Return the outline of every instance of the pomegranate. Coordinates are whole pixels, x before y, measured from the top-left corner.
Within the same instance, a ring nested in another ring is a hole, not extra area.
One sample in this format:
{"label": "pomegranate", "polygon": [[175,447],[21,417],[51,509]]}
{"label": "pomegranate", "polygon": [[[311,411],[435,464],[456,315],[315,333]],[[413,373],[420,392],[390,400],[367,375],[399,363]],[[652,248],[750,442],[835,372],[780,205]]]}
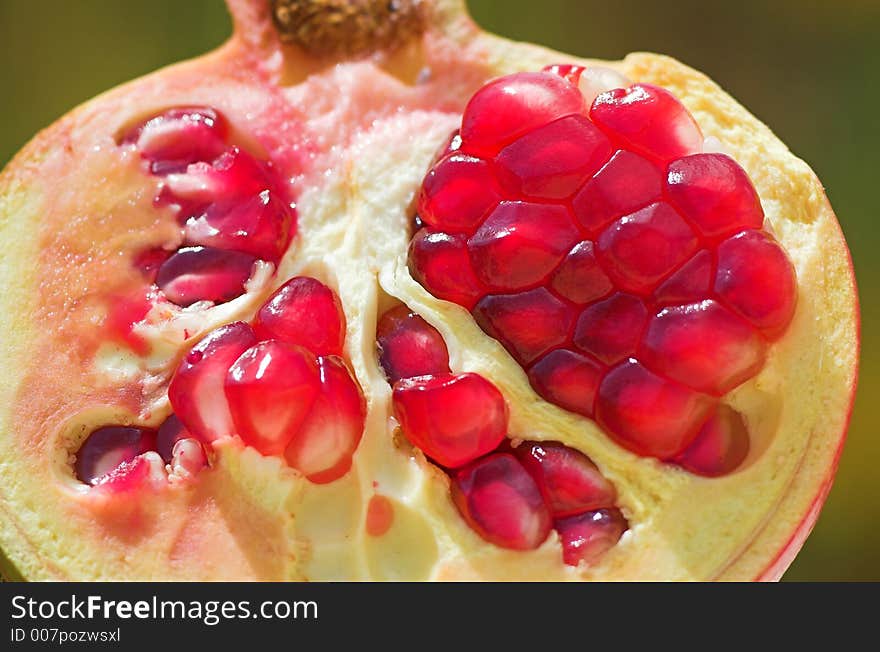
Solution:
{"label": "pomegranate", "polygon": [[321,2],[228,0],[236,31],[228,44],[209,56],[163,70],[90,101],[36,137],[0,175],[0,238],[15,245],[4,262],[0,358],[9,372],[0,387],[0,545],[13,573],[31,579],[369,580],[772,580],[780,577],[808,535],[831,484],[848,421],[858,360],[858,308],[848,250],[818,179],[773,134],[706,77],[662,55],[633,54],[618,62],[588,61],[487,36],[471,22],[461,0],[346,2],[347,12],[331,15]]}

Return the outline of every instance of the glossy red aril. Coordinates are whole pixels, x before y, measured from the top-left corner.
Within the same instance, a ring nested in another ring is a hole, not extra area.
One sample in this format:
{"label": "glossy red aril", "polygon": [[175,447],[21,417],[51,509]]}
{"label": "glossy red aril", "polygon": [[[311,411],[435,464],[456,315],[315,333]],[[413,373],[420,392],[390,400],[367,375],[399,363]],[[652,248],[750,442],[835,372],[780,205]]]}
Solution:
{"label": "glossy red aril", "polygon": [[557,442],[525,442],[514,449],[514,454],[536,482],[554,518],[560,518],[600,508],[613,506],[616,498],[614,487],[602,475],[590,459],[578,451]]}
{"label": "glossy red aril", "polygon": [[608,276],[601,267],[595,257],[593,241],[586,240],[577,244],[567,255],[555,272],[550,285],[553,291],[561,297],[577,304],[588,304],[609,294],[614,287]]}
{"label": "glossy red aril", "polygon": [[159,267],[156,279],[156,284],[168,300],[184,308],[199,301],[210,301],[216,303],[226,302],[239,296],[245,292],[245,285],[250,277],[256,258],[250,254],[207,247],[188,247],[179,250],[171,256]]}
{"label": "glossy red aril", "polygon": [[125,463],[130,463],[142,454],[155,449],[156,443],[156,432],[150,429],[127,426],[107,426],[98,429],[91,433],[76,453],[75,472],[78,479],[87,484],[97,484]]}
{"label": "glossy red aril", "polygon": [[290,466],[298,470],[314,483],[329,483],[345,475],[351,467],[352,459],[363,434],[365,419],[365,403],[359,386],[342,360],[335,356],[319,357],[317,363],[320,388],[302,425],[295,430],[284,451],[285,458]]}
{"label": "glossy red aril", "polygon": [[493,450],[505,439],[508,419],[508,409],[503,397],[496,387],[480,375],[473,373],[441,374],[399,380],[394,386],[393,395],[394,414],[408,440],[423,451],[425,455],[443,466],[451,468],[459,467]]}
{"label": "glossy red aril", "polygon": [[750,447],[748,430],[741,414],[722,404],[705,423],[694,441],[688,448],[675,458],[675,462],[692,473],[705,476],[714,477],[728,474],[740,467],[748,455]]}
{"label": "glossy red aril", "polygon": [[235,429],[224,392],[224,384],[227,373],[234,362],[247,350],[256,343],[257,339],[250,326],[242,322],[234,322],[214,330],[197,343],[185,356],[178,367],[168,389],[168,395],[175,414],[183,424],[196,438],[209,442],[234,434]]}
{"label": "glossy red aril", "polygon": [[290,441],[303,424],[320,390],[319,372],[313,355],[301,347],[276,340],[258,342],[242,354],[232,365],[225,379],[224,387],[236,433],[247,443],[266,455],[282,454]]}
{"label": "glossy red aril", "polygon": [[637,297],[624,293],[616,293],[607,299],[594,303],[583,310],[580,315],[574,333],[573,343],[582,351],[591,355],[608,364],[612,364],[634,353],[641,334],[647,322],[648,312],[643,302]]}
{"label": "glossy red aril", "polygon": [[540,359],[529,369],[528,376],[531,384],[537,393],[547,400],[563,408],[589,417],[593,416],[596,393],[605,368],[600,362],[593,358],[567,349],[555,349]]}
{"label": "glossy red aril", "polygon": [[472,231],[479,223],[498,203],[500,196],[496,188],[495,178],[488,162],[471,156],[455,153],[434,166],[424,180],[418,202],[418,215],[424,223],[450,233]]}
{"label": "glossy red aril", "polygon": [[409,268],[414,278],[425,287],[431,288],[432,293],[439,298],[461,305],[469,309],[485,294],[486,290],[482,287],[473,270],[465,239],[461,235],[449,234],[421,229],[413,238],[409,248]]}
{"label": "glossy red aril", "polygon": [[559,533],[562,544],[564,563],[573,566],[583,563],[588,565],[598,560],[602,555],[615,546],[627,528],[626,520],[618,509],[601,509],[558,520],[553,524]]}
{"label": "glossy red aril", "polygon": [[689,303],[701,300],[710,295],[714,278],[714,262],[712,252],[704,249],[696,254],[658,287],[653,294],[653,302],[659,306]]}
{"label": "glossy red aril", "polygon": [[460,512],[471,528],[487,541],[501,547],[519,550],[527,550],[537,548],[548,537],[552,524],[551,517],[537,484],[513,455],[501,453],[490,455],[476,461],[455,473],[452,484],[452,497]]}
{"label": "glossy red aril", "polygon": [[228,128],[224,119],[215,110],[205,107],[183,107],[169,110],[148,120],[130,131],[122,141],[127,144],[134,144],[143,158],[150,161],[152,174],[165,174],[185,169],[189,164],[199,161],[210,161],[216,158],[225,150]]}
{"label": "glossy red aril", "polygon": [[404,304],[385,312],[377,324],[376,338],[379,360],[386,377],[391,385],[402,378],[449,373],[449,358],[446,345],[439,332]]}
{"label": "glossy red aril", "polygon": [[341,303],[337,295],[328,287],[314,278],[302,276],[289,280],[277,290],[258,311],[253,328],[260,339],[274,338],[292,344],[300,345],[317,355],[342,355],[345,337],[345,319]]}

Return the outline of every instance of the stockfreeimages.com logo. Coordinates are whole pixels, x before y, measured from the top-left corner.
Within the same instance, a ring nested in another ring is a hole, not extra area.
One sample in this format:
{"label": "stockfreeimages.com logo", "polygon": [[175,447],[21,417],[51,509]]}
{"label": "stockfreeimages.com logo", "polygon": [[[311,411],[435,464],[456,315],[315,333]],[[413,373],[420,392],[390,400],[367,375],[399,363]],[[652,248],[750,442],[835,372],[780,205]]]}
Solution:
{"label": "stockfreeimages.com logo", "polygon": [[150,600],[105,600],[101,595],[92,595],[82,598],[74,594],[69,599],[39,600],[20,595],[12,597],[12,618],[16,620],[27,619],[38,621],[59,619],[66,620],[158,619],[163,620],[188,620],[199,621],[208,626],[214,626],[223,620],[256,619],[272,620],[277,619],[318,620],[318,604],[314,601],[264,601],[255,606],[249,601],[160,600],[156,595]]}

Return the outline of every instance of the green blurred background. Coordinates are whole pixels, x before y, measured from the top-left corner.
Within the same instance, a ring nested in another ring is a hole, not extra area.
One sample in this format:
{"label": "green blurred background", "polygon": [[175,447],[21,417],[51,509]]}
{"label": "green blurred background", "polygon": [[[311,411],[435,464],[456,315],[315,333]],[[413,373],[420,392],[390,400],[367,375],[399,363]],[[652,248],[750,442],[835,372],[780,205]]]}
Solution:
{"label": "green blurred background", "polygon": [[[852,249],[861,295],[864,338],[860,387],[848,441],[834,488],[816,528],[785,579],[803,580],[880,580],[880,474],[875,466],[880,455],[880,405],[876,404],[880,387],[880,250],[877,203],[880,144],[880,3],[875,0],[740,0],[736,2],[621,0],[469,0],[472,14],[485,28],[511,38],[531,41],[578,55],[616,59],[635,49],[667,53],[706,72],[772,128],[793,151],[810,163],[823,180]],[[222,0],[148,0],[140,3],[111,0],[0,0],[0,164],[5,164],[30,136],[77,104],[114,85],[217,46],[227,37],[231,27]]]}

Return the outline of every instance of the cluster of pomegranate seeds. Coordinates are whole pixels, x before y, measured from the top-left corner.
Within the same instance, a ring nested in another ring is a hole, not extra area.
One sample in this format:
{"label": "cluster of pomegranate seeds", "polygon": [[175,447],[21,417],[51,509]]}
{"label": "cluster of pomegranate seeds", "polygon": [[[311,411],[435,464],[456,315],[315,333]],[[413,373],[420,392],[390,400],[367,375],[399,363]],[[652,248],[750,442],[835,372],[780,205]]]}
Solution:
{"label": "cluster of pomegranate seeds", "polygon": [[342,358],[345,333],[345,319],[339,299],[330,288],[311,277],[294,277],[278,289],[259,310],[253,325],[237,321],[214,330],[195,345],[181,361],[169,386],[168,395],[181,426],[207,443],[234,434],[265,455],[283,456],[288,464],[316,483],[328,483],[347,473],[364,430],[365,404],[360,387]]}
{"label": "cluster of pomegranate seeds", "polygon": [[219,111],[205,107],[172,108],[130,129],[121,144],[134,147],[148,164],[150,174],[163,178],[162,189],[156,199],[157,205],[171,206],[176,212],[181,226],[184,246],[175,252],[151,250],[141,254],[136,262],[147,278],[161,290],[167,300],[184,307],[200,301],[225,302],[243,294],[255,262],[261,260],[277,263],[293,236],[296,228],[295,210],[285,201],[269,164],[258,160],[247,152],[229,143],[229,127]]}
{"label": "cluster of pomegranate seeds", "polygon": [[[596,420],[617,441],[636,453],[676,462],[693,473],[712,476],[730,472],[746,458],[749,437],[743,419],[720,404],[720,397],[761,371],[769,345],[784,333],[793,316],[797,293],[795,271],[785,251],[763,227],[764,216],[760,200],[745,171],[728,155],[701,152],[703,137],[693,117],[669,91],[643,83],[609,90],[601,88],[602,76],[580,67],[559,65],[541,72],[511,74],[488,83],[472,97],[465,110],[460,131],[454,134],[425,178],[418,199],[418,230],[411,241],[409,259],[412,276],[437,297],[467,307],[483,330],[499,341],[527,372],[533,388],[548,401]],[[608,514],[589,523],[606,523]]]}
{"label": "cluster of pomegranate seeds", "polygon": [[508,443],[508,408],[502,395],[491,382],[476,373],[450,373],[447,346],[438,331],[403,304],[386,312],[377,323],[377,350],[381,367],[393,389],[393,412],[408,440],[450,475],[452,499],[467,524],[486,541],[501,547],[517,550],[531,550],[543,544],[552,529],[557,529],[563,542],[563,559],[569,566],[593,562],[616,543],[627,528],[626,520],[615,507],[616,490],[585,455],[558,442],[524,442],[514,448]]}

